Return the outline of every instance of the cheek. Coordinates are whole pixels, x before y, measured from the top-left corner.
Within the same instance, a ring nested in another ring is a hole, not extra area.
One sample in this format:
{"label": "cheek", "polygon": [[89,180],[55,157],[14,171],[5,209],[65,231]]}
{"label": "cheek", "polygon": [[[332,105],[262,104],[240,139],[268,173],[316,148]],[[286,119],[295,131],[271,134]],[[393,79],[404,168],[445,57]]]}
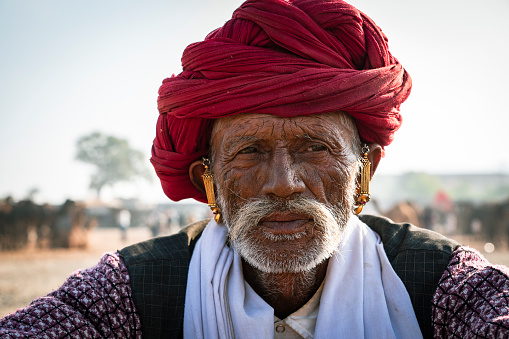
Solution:
{"label": "cheek", "polygon": [[343,198],[344,192],[350,178],[350,170],[353,166],[337,161],[332,161],[325,165],[324,164],[319,168],[312,166],[304,166],[304,176],[306,185],[308,188],[318,200],[332,204],[339,202]]}
{"label": "cheek", "polygon": [[261,186],[263,182],[263,173],[267,172],[263,170],[258,166],[255,168],[249,168],[229,166],[224,166],[222,170],[218,174],[219,178],[218,182],[222,188],[222,193],[226,195],[226,198],[240,207],[242,202],[254,197],[258,197],[261,191]]}

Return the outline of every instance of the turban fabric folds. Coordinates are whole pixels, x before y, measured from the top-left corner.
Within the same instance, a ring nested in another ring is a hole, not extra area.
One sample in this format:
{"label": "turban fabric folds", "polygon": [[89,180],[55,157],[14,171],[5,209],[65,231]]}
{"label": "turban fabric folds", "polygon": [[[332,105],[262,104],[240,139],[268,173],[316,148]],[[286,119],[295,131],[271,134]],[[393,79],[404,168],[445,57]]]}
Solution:
{"label": "turban fabric folds", "polygon": [[339,0],[248,0],[235,11],[231,20],[208,35],[204,41],[188,45],[182,56],[183,73],[164,80],[159,92],[158,103],[159,114],[151,161],[161,181],[164,192],[172,201],[191,197],[206,203],[206,197],[190,181],[188,171],[190,164],[208,153],[210,135],[214,119],[242,113],[262,113],[285,117],[343,111],[353,117],[362,140],[386,146],[392,142],[394,133],[401,125],[400,106],[410,93],[412,79],[389,51],[386,37],[373,21],[351,5]]}

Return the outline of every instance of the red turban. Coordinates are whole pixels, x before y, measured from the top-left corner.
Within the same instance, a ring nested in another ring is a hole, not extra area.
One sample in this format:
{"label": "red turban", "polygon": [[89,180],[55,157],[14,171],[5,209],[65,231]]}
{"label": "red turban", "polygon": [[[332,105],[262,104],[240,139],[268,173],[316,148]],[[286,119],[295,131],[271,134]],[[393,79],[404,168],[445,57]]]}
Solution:
{"label": "red turban", "polygon": [[235,11],[231,20],[208,35],[204,41],[188,45],[182,56],[183,73],[164,80],[159,92],[158,107],[160,113],[151,159],[166,195],[173,200],[193,198],[206,203],[206,197],[190,182],[188,170],[191,163],[208,153],[210,134],[214,119],[241,113],[262,113],[285,117],[343,111],[354,117],[361,139],[366,142],[376,142],[383,146],[390,144],[402,121],[399,111],[400,104],[408,97],[411,87],[411,78],[389,51],[386,37],[372,20],[352,6],[339,0],[248,0]]}

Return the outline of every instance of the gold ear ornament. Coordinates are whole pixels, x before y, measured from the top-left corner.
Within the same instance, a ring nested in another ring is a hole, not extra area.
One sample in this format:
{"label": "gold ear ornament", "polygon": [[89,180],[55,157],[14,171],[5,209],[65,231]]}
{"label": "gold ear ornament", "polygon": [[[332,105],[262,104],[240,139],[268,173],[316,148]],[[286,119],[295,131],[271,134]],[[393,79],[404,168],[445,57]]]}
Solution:
{"label": "gold ear ornament", "polygon": [[222,215],[221,209],[217,206],[216,201],[214,190],[213,179],[213,175],[210,168],[210,160],[207,158],[203,158],[203,164],[205,168],[205,172],[202,176],[206,193],[208,204],[214,215],[214,218],[217,223],[222,223]]}
{"label": "gold ear ornament", "polygon": [[357,215],[362,211],[364,206],[368,203],[370,199],[369,190],[369,186],[371,171],[371,164],[367,157],[369,150],[368,145],[364,144],[361,151],[362,155],[361,164],[360,183],[357,189],[354,205],[354,214]]}

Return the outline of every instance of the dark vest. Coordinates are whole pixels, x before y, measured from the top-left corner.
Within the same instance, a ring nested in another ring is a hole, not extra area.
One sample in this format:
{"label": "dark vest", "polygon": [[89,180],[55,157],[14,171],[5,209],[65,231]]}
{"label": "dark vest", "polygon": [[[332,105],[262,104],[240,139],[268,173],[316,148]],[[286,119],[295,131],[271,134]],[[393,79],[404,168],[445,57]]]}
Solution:
{"label": "dark vest", "polygon": [[[194,247],[208,221],[204,220],[190,225],[175,235],[151,239],[122,249],[120,253],[128,269],[134,302],[141,321],[143,338],[182,338],[185,297],[189,264]],[[374,216],[364,215],[359,218],[380,236],[390,263],[403,282],[408,292],[424,338],[432,338],[433,334],[431,308],[431,300],[453,252],[460,244],[437,233],[407,224],[394,224],[388,219]]]}

